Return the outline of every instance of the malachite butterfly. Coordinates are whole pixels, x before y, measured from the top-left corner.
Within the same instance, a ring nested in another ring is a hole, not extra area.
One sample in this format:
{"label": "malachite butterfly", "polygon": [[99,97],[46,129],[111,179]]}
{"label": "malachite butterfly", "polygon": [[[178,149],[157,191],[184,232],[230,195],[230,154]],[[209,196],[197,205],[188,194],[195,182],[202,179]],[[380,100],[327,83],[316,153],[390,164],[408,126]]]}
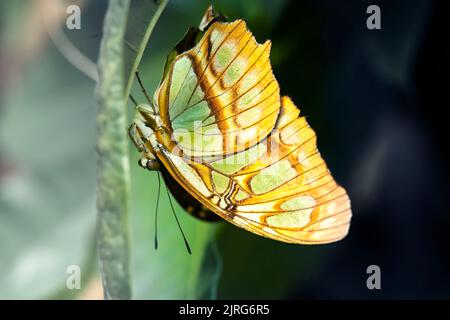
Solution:
{"label": "malachite butterfly", "polygon": [[140,163],[144,168],[161,170],[168,186],[180,204],[190,213],[200,218],[212,220],[211,212],[237,226],[256,234],[288,243],[312,244],[329,243],[342,239],[348,233],[351,217],[350,200],[345,190],[335,182],[317,148],[315,133],[289,97],[280,96],[279,86],[273,74],[269,57],[271,41],[259,45],[242,19],[227,23],[222,15],[216,15],[210,6],[198,28],[191,28],[167,59],[162,80],[154,95],[153,102],[137,106],[137,115],[129,130],[130,136],[142,156]]}

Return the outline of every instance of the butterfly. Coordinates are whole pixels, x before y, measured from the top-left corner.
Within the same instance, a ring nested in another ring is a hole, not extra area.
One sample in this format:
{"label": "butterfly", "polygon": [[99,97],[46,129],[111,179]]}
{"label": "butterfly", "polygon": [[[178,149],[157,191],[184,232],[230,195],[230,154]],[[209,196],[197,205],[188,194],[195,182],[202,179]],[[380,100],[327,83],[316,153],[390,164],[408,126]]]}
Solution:
{"label": "butterfly", "polygon": [[226,22],[224,16],[216,13],[209,7],[198,28],[191,27],[184,38],[168,56],[160,84],[156,90],[152,102],[142,86],[149,103],[138,105],[135,119],[129,130],[130,137],[141,154],[140,165],[148,169],[161,171],[168,187],[181,205],[193,215],[208,220],[218,217],[255,234],[288,243],[307,244],[320,244],[338,241],[347,235],[352,215],[349,198],[344,188],[337,184],[317,149],[316,134],[289,97],[281,96],[279,86],[273,74],[270,59],[271,41],[259,45],[243,20]]}

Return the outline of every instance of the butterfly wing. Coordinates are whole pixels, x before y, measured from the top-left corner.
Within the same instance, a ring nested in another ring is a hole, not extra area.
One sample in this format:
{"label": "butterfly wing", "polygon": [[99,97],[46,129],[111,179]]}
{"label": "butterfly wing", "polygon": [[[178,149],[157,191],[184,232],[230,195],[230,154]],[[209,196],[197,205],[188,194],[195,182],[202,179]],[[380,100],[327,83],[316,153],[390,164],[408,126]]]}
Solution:
{"label": "butterfly wing", "polygon": [[291,243],[314,244],[334,242],[343,238],[348,232],[351,217],[350,200],[345,190],[336,183],[317,149],[315,132],[309,127],[304,117],[299,117],[299,111],[289,98],[283,97],[280,117],[276,127],[268,137],[253,147],[225,158],[201,163],[191,161],[164,150],[161,158],[173,177],[190,193],[212,211],[231,223],[257,234],[277,240]]}
{"label": "butterfly wing", "polygon": [[172,133],[172,141],[155,151],[158,157],[175,180],[196,199],[212,211],[231,223],[260,235],[285,242],[309,244],[328,243],[342,239],[348,232],[351,216],[350,201],[345,190],[336,183],[317,149],[316,136],[291,100],[286,97],[280,98],[278,85],[273,75],[269,59],[270,41],[259,46],[241,19],[231,23],[213,23],[196,46],[175,58],[167,74],[154,95],[163,124]]}
{"label": "butterfly wing", "polygon": [[258,44],[242,19],[229,23],[214,22],[207,30],[196,46],[175,58],[168,73],[155,93],[155,103],[158,107],[163,124],[173,133],[173,142],[169,149],[176,149],[184,154],[194,157],[200,157],[230,154],[241,151],[257,143],[264,138],[273,130],[279,113],[280,105],[279,87],[273,75],[269,59],[271,43]]}
{"label": "butterfly wing", "polygon": [[[317,149],[315,132],[310,128],[304,117],[299,117],[299,111],[289,98],[283,96],[280,118],[275,129],[271,134],[261,145],[264,149],[255,161],[251,161],[238,169],[232,168],[226,173],[237,184],[233,204],[233,210],[237,212],[232,218],[234,223],[247,226],[249,230],[264,236],[287,242],[311,244],[334,242],[343,238],[348,232],[351,217],[350,200],[344,189],[337,184],[331,175],[324,160]],[[225,159],[210,165],[220,170]]]}

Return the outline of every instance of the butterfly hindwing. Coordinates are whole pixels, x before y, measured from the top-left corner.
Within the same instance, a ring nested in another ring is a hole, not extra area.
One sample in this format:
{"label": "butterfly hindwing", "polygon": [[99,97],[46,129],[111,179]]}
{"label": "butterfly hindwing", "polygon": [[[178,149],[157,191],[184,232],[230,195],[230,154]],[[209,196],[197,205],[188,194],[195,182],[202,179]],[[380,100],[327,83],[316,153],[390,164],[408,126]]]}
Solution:
{"label": "butterfly hindwing", "polygon": [[316,136],[303,117],[299,117],[299,111],[289,98],[283,96],[280,119],[271,135],[252,148],[219,160],[198,163],[167,153],[167,163],[178,182],[208,208],[226,220],[257,234],[285,242],[312,244],[333,242],[342,238],[347,234],[351,216],[350,201],[344,189],[337,184],[330,173],[316,146]]}

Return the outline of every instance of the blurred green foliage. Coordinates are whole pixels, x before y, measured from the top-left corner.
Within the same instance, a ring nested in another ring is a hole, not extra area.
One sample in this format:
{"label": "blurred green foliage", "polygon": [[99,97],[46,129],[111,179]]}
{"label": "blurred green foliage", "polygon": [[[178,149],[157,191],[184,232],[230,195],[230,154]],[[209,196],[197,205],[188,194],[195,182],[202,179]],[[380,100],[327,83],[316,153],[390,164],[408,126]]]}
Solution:
{"label": "blurred green foliage", "polygon": [[[50,49],[42,54],[38,53],[28,61],[19,60],[20,52],[16,52],[24,38],[21,29],[30,25],[17,23],[32,15],[34,9],[31,1],[25,2],[6,1],[1,3],[2,27],[2,39],[10,45],[2,48],[2,63],[9,62],[9,74],[2,73],[0,120],[0,158],[2,169],[0,182],[0,298],[20,298],[27,299],[74,296],[77,292],[65,290],[67,266],[75,264],[82,268],[82,287],[87,284],[93,269],[94,254],[95,204],[95,154],[93,142],[95,138],[95,105],[92,94],[94,84],[78,73],[54,50]],[[16,34],[14,44],[6,40]]]}

